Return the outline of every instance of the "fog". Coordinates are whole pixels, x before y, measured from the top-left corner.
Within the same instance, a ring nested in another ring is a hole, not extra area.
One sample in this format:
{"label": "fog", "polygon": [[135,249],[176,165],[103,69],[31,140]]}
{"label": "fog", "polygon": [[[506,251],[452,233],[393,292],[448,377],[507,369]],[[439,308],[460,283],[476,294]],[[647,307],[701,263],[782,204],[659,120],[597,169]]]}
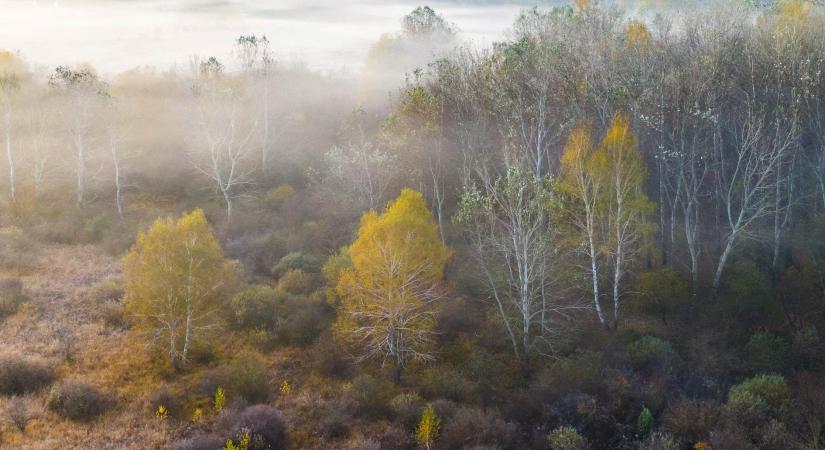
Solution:
{"label": "fog", "polygon": [[[113,0],[79,0],[55,1],[5,0],[0,20],[0,40],[4,48],[19,51],[34,63],[50,66],[88,61],[105,76],[144,64],[164,70],[186,63],[192,54],[227,57],[237,36],[246,33],[265,34],[270,40],[277,59],[303,62],[313,69],[329,71],[358,70],[369,48],[383,33],[397,31],[399,19],[421,2],[364,0],[334,2],[317,0],[282,0],[271,2],[244,0],[223,1],[191,0],[162,1],[156,0],[117,1]],[[477,4],[450,2],[435,2],[430,4],[460,30],[462,38],[483,47],[502,37],[520,11],[529,4],[496,0]]]}

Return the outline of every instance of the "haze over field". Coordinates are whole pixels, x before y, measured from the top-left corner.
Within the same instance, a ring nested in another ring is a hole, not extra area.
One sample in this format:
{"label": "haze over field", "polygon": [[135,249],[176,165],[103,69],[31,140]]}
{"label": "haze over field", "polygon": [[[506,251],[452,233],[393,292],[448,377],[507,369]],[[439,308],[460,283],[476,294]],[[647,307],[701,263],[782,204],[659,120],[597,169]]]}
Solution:
{"label": "haze over field", "polygon": [[[278,59],[304,61],[313,69],[337,71],[341,69],[357,70],[363,63],[369,47],[384,33],[397,29],[399,18],[420,4],[416,1],[357,0],[353,1],[293,0],[266,1],[244,0],[224,1],[190,0],[170,1],[148,0],[121,1],[111,0],[79,0],[57,1],[5,0],[0,18],[0,41],[5,48],[18,50],[34,63],[51,66],[81,61],[90,63],[103,73],[117,72],[141,65],[151,65],[164,70],[175,64],[186,64],[189,56],[195,54],[225,57],[231,52],[234,39],[240,34],[251,33],[268,36]],[[484,47],[502,38],[526,3],[495,0],[478,4],[448,1],[431,4],[460,30],[462,38]],[[548,4],[546,0],[535,4]]]}

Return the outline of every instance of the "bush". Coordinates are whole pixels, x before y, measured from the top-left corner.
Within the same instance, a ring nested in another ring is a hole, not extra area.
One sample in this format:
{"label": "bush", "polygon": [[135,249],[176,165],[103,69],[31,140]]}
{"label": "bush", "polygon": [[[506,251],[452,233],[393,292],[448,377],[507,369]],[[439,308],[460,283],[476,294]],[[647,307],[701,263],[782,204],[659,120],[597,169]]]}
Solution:
{"label": "bush", "polygon": [[211,450],[222,449],[226,441],[213,433],[197,432],[191,436],[175,441],[172,445],[172,450]]}
{"label": "bush", "polygon": [[320,373],[326,376],[338,378],[344,378],[348,376],[351,370],[351,366],[349,361],[344,355],[343,351],[337,347],[336,343],[331,333],[327,332],[318,338],[311,351],[313,368]]}
{"label": "bush", "polygon": [[17,268],[30,268],[35,265],[39,254],[38,248],[35,241],[28,238],[18,227],[5,227],[0,229],[0,268],[12,269]]}
{"label": "bush", "polygon": [[741,391],[748,392],[758,396],[764,400],[772,408],[777,409],[784,405],[789,399],[790,395],[789,390],[784,378],[780,375],[772,374],[762,374],[751,378],[731,388],[730,393]]}
{"label": "bush", "polygon": [[285,203],[296,195],[293,187],[287,184],[282,184],[270,190],[266,195],[263,200],[264,205],[271,210],[279,209]]}
{"label": "bush", "polygon": [[642,437],[647,436],[650,432],[652,428],[653,424],[653,416],[650,410],[646,407],[644,407],[639,415],[637,419],[636,426],[636,430],[638,435]]}
{"label": "bush", "polygon": [[794,367],[805,369],[813,369],[823,361],[822,347],[815,326],[807,326],[799,329],[795,332],[792,347],[792,354]]}
{"label": "bush", "polygon": [[168,410],[172,414],[179,414],[182,412],[183,408],[181,403],[177,396],[175,396],[167,386],[162,386],[150,394],[147,399],[147,409],[149,414],[154,414],[162,406]]}
{"label": "bush", "polygon": [[354,404],[354,414],[374,419],[384,417],[390,412],[389,403],[389,396],[392,389],[386,382],[380,381],[369,375],[364,374],[355,378],[349,388],[345,393],[346,399]]}
{"label": "bush", "polygon": [[391,426],[384,429],[384,430],[378,438],[381,450],[412,450],[416,448],[415,443],[409,433],[396,427]]}
{"label": "bush", "polygon": [[719,413],[718,406],[712,403],[696,400],[686,399],[682,399],[669,404],[664,416],[663,421],[666,429],[677,436],[689,442],[696,442],[707,438],[711,429],[718,423]]}
{"label": "bush", "polygon": [[29,402],[25,397],[19,396],[14,396],[8,403],[6,414],[9,420],[20,432],[24,432],[29,421],[36,417],[36,415],[30,407]]}
{"label": "bush", "polygon": [[0,280],[0,320],[16,312],[20,304],[27,300],[27,297],[24,295],[22,281],[18,278],[5,278]]}
{"label": "bush", "polygon": [[789,348],[785,341],[780,337],[768,332],[756,332],[751,336],[748,343],[745,348],[749,363],[755,370],[763,372],[765,371],[772,372],[779,371],[784,369]]}
{"label": "bush", "polygon": [[557,428],[550,433],[548,437],[549,446],[551,450],[582,450],[586,448],[586,441],[573,427],[567,426],[563,426]]}
{"label": "bush", "polygon": [[77,421],[90,421],[103,413],[108,409],[109,403],[105,395],[96,388],[85,381],[77,380],[64,381],[51,389],[48,399],[48,407],[55,412],[66,418]]}
{"label": "bush", "polygon": [[50,366],[40,359],[25,357],[18,355],[5,355],[0,358],[0,392],[4,395],[19,395],[37,391],[43,388],[52,382],[53,376],[53,371]]}
{"label": "bush", "polygon": [[90,299],[97,304],[101,304],[109,302],[119,302],[123,297],[124,291],[119,282],[115,279],[111,277],[107,277],[93,285],[88,294]]}
{"label": "bush", "polygon": [[294,252],[286,255],[272,268],[272,275],[278,278],[280,277],[289,270],[300,270],[307,273],[318,273],[320,269],[320,265],[318,259],[313,256],[298,252]]}
{"label": "bush", "polygon": [[231,299],[230,304],[235,324],[241,328],[255,328],[272,329],[276,323],[278,306],[284,301],[284,297],[269,286],[256,284],[248,286],[235,295]]}
{"label": "bush", "polygon": [[672,358],[673,350],[671,343],[653,336],[644,336],[630,345],[628,349],[631,361],[638,367],[647,366],[656,363],[666,364]]}
{"label": "bush", "polygon": [[219,387],[223,388],[229,401],[243,400],[248,403],[259,403],[268,401],[272,392],[265,362],[254,352],[243,352],[233,358],[231,362],[205,371],[201,374],[198,383],[198,389],[201,395],[211,397]]}
{"label": "bush", "polygon": [[313,289],[313,277],[309,274],[299,269],[288,269],[281,277],[278,282],[278,289],[286,293],[296,295],[307,294]]}
{"label": "bush", "polygon": [[309,345],[323,332],[330,319],[330,315],[327,307],[316,299],[308,299],[302,296],[289,296],[284,304],[279,315],[276,331],[279,339],[285,343],[295,345]]}
{"label": "bush", "polygon": [[246,408],[232,418],[232,424],[227,439],[233,439],[238,442],[246,430],[249,434],[250,440],[248,450],[285,450],[288,445],[288,432],[282,414],[272,406],[262,404],[258,404]]}
{"label": "bush", "polygon": [[269,274],[274,265],[287,253],[287,245],[285,241],[279,237],[269,234],[263,234],[259,235],[245,235],[229,241],[226,246],[226,254],[232,258],[240,260],[246,271],[258,274]]}
{"label": "bush", "polygon": [[508,448],[514,445],[516,433],[516,425],[505,421],[496,411],[483,411],[477,408],[460,408],[448,423],[444,426],[439,443],[439,447],[450,449],[471,448],[475,446],[487,446],[501,448]]}
{"label": "bush", "polygon": [[423,371],[418,379],[419,389],[426,397],[440,397],[455,401],[463,401],[469,397],[470,385],[460,372],[448,366],[442,366],[440,367],[429,367]]}
{"label": "bush", "polygon": [[639,293],[637,300],[638,309],[651,314],[659,315],[666,324],[668,314],[681,302],[685,300],[688,291],[682,278],[674,270],[667,268],[662,268],[657,270],[640,273],[637,278],[636,288]]}
{"label": "bush", "polygon": [[408,393],[403,393],[396,396],[390,401],[389,405],[396,422],[406,429],[412,429],[419,419],[423,406],[423,401],[417,393],[412,392]]}
{"label": "bush", "polygon": [[771,327],[780,324],[784,318],[783,308],[773,295],[769,277],[765,274],[751,261],[741,261],[732,265],[728,285],[728,291],[735,306],[737,320],[744,323]]}
{"label": "bush", "polygon": [[680,450],[680,445],[674,437],[667,433],[657,431],[650,434],[650,436],[640,445],[639,450]]}

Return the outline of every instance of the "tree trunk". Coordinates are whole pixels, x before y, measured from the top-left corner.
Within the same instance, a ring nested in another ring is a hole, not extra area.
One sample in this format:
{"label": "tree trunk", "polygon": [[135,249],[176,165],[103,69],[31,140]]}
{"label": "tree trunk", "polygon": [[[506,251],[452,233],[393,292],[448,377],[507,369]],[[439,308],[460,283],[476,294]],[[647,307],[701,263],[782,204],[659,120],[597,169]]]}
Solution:
{"label": "tree trunk", "polygon": [[11,114],[10,110],[7,110],[5,116],[5,134],[6,152],[9,168],[9,179],[10,199],[11,203],[15,203],[16,190],[15,165],[12,152],[11,139]]}

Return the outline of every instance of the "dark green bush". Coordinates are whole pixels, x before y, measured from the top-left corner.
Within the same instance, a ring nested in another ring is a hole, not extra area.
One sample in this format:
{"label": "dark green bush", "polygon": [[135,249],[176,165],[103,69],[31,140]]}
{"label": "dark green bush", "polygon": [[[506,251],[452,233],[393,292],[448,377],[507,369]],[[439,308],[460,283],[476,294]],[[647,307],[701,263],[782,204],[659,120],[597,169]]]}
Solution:
{"label": "dark green bush", "polygon": [[389,401],[392,394],[392,389],[386,381],[380,380],[366,374],[360,375],[353,380],[349,388],[344,394],[347,400],[351,402],[354,406],[354,413],[357,415],[374,419],[385,417],[391,412],[389,406]]}
{"label": "dark green bush", "polygon": [[548,442],[551,450],[584,450],[586,447],[586,440],[578,432],[575,428],[568,426],[564,426],[554,429],[548,436]]}
{"label": "dark green bush", "polygon": [[637,367],[641,367],[656,363],[664,364],[670,361],[673,355],[673,348],[671,343],[665,340],[652,336],[644,336],[630,345],[628,350],[631,360]]}
{"label": "dark green bush", "polygon": [[55,412],[66,418],[77,421],[89,421],[104,413],[108,409],[110,402],[103,393],[96,388],[85,381],[77,380],[69,380],[62,382],[51,389],[48,399],[48,407]]}
{"label": "dark green bush", "polygon": [[276,323],[278,307],[285,300],[285,296],[268,286],[257,284],[248,286],[233,296],[230,302],[234,321],[237,326],[243,328],[255,328],[272,329]]}
{"label": "dark green bush", "polygon": [[417,423],[424,408],[424,403],[422,399],[417,393],[411,392],[402,393],[394,397],[390,400],[389,405],[394,417],[395,421],[405,429],[413,429]]}
{"label": "dark green bush", "polygon": [[448,423],[444,424],[439,443],[439,448],[455,449],[481,447],[500,448],[512,448],[515,443],[516,435],[516,426],[504,420],[499,413],[492,410],[484,411],[477,408],[460,408]]}
{"label": "dark green bush", "polygon": [[771,327],[780,324],[784,318],[784,314],[782,306],[772,294],[770,278],[751,261],[739,261],[731,266],[727,288],[732,302],[735,306],[735,316],[738,322],[756,327],[763,326]]}
{"label": "dark green bush", "polygon": [[317,258],[313,256],[299,252],[294,252],[286,255],[272,268],[272,275],[278,278],[290,270],[300,270],[307,273],[318,273],[320,270],[320,264]]}
{"label": "dark green bush", "polygon": [[305,295],[310,293],[313,288],[313,276],[310,274],[299,269],[289,269],[279,278],[277,286],[280,291],[294,295]]}
{"label": "dark green bush", "polygon": [[769,332],[762,331],[752,334],[745,348],[749,363],[754,370],[761,372],[775,372],[783,370],[785,366],[789,348],[784,339]]}
{"label": "dark green bush", "polygon": [[247,407],[234,416],[224,416],[232,422],[226,439],[232,439],[236,444],[240,442],[245,432],[249,433],[250,442],[247,450],[285,450],[288,446],[289,439],[286,425],[281,412],[269,405],[259,404]]}
{"label": "dark green bush", "polygon": [[331,319],[329,308],[318,299],[313,297],[309,298],[302,296],[289,296],[283,305],[279,314],[276,332],[280,340],[285,343],[295,345],[309,345],[322,333]]}
{"label": "dark green bush", "polygon": [[40,253],[36,242],[28,237],[18,227],[5,227],[0,229],[0,268],[12,269],[17,268],[32,268],[36,263]]}
{"label": "dark green bush", "polygon": [[25,357],[20,355],[5,355],[0,358],[0,392],[4,395],[19,395],[37,391],[43,388],[52,382],[54,374],[52,368],[45,362],[36,358]]}
{"label": "dark green bush", "polygon": [[268,370],[264,360],[254,352],[242,352],[234,357],[229,363],[204,371],[200,376],[198,383],[200,394],[206,397],[212,397],[219,386],[223,388],[228,402],[232,402],[238,399],[242,399],[248,403],[263,403],[270,399],[273,389],[269,382]]}

